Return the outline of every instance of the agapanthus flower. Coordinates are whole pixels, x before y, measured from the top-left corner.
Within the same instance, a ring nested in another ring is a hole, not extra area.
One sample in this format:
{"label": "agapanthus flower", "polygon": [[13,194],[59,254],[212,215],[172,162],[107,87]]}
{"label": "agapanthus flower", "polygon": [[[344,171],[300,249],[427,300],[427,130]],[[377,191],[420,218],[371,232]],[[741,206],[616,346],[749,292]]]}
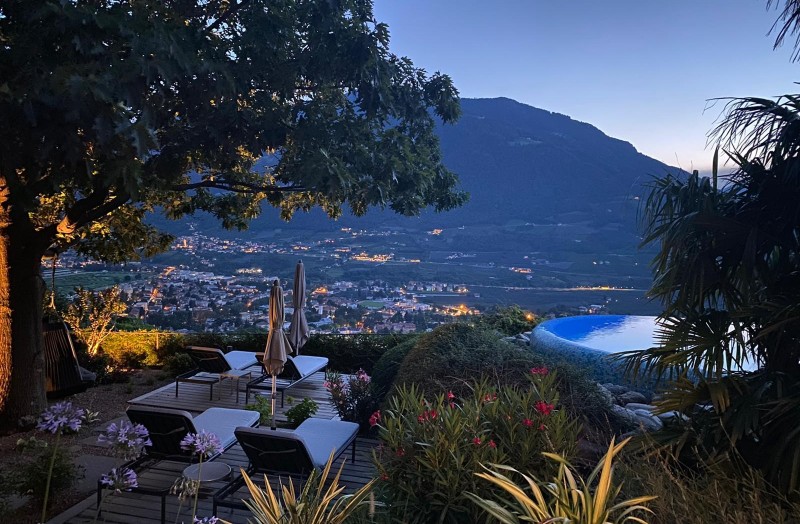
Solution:
{"label": "agapanthus flower", "polygon": [[196,517],[194,517],[193,524],[216,524],[220,521],[217,517],[213,516],[209,517],[205,517],[201,519]]}
{"label": "agapanthus flower", "polygon": [[176,480],[170,488],[170,493],[177,496],[179,502],[182,503],[196,494],[200,485],[199,481],[180,476]]}
{"label": "agapanthus flower", "polygon": [[138,479],[136,474],[131,468],[113,468],[109,474],[102,475],[100,479],[100,483],[115,491],[115,493],[120,493],[123,491],[128,491],[134,488],[138,487]]}
{"label": "agapanthus flower", "polygon": [[554,405],[543,401],[537,401],[534,406],[537,411],[543,415],[548,416],[554,409]]}
{"label": "agapanthus flower", "polygon": [[59,402],[51,406],[41,414],[37,426],[38,430],[49,432],[53,434],[79,431],[84,420],[85,414],[85,410],[73,406],[71,402]]}
{"label": "agapanthus flower", "polygon": [[109,424],[105,431],[98,436],[98,443],[103,444],[108,444],[113,450],[115,454],[129,460],[136,458],[142,454],[144,447],[152,445],[148,431],[142,424],[133,424],[126,420],[122,420],[119,424],[113,423]]}
{"label": "agapanthus flower", "polygon": [[215,434],[202,430],[198,433],[188,433],[181,442],[181,448],[189,452],[194,455],[197,455],[201,458],[206,458],[220,453],[224,450],[219,439]]}

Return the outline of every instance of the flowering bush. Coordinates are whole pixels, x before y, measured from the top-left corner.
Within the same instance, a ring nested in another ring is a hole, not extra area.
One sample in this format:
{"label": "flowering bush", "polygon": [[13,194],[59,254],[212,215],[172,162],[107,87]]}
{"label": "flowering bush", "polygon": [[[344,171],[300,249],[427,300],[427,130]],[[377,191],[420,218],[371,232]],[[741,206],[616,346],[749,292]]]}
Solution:
{"label": "flowering bush", "polygon": [[487,380],[473,384],[469,395],[461,398],[449,391],[441,393],[434,399],[427,399],[416,386],[401,388],[389,403],[389,410],[373,415],[373,419],[380,429],[381,445],[375,457],[385,496],[393,512],[411,522],[480,522],[484,520],[481,510],[464,496],[467,491],[491,498],[499,488],[480,481],[474,474],[483,471],[482,464],[509,464],[521,471],[547,475],[555,473],[556,466],[542,456],[543,452],[557,453],[570,459],[575,453],[580,425],[558,406],[558,394],[554,385],[556,378],[553,373],[531,373],[529,386],[495,388]]}
{"label": "flowering bush", "polygon": [[369,420],[375,409],[377,404],[370,378],[363,369],[359,369],[356,374],[349,376],[346,381],[341,374],[333,372],[326,373],[326,378],[324,385],[331,394],[334,405],[341,419],[346,421],[357,422],[364,428],[370,427]]}

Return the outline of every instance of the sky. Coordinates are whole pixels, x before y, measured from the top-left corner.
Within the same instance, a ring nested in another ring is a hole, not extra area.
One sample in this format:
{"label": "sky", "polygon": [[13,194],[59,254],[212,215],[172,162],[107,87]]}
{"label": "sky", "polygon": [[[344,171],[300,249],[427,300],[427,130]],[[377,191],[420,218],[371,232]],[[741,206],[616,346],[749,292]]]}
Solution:
{"label": "sky", "polygon": [[676,167],[708,171],[714,148],[706,148],[707,136],[721,112],[723,103],[710,104],[709,99],[742,96],[772,97],[797,92],[794,82],[800,80],[800,63],[791,63],[791,44],[773,51],[774,36],[767,36],[779,13],[774,7],[768,11],[763,0],[375,0],[375,19],[388,24],[391,35],[390,51],[411,58],[416,66],[449,74],[463,97],[477,98],[506,97],[592,124],[611,136],[626,140],[643,153]]}

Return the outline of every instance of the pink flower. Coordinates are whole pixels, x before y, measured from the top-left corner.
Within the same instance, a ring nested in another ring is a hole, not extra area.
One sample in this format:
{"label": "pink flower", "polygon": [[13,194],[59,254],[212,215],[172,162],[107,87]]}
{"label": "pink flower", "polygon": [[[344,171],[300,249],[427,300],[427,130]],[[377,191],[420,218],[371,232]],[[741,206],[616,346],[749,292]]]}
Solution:
{"label": "pink flower", "polygon": [[549,371],[547,367],[535,367],[530,369],[530,371],[532,375],[537,376],[543,376],[548,375]]}
{"label": "pink flower", "polygon": [[455,399],[456,398],[455,394],[451,391],[448,391],[447,396],[447,400],[451,401]]}
{"label": "pink flower", "polygon": [[427,419],[424,414],[422,414],[418,416],[418,422],[420,423],[424,423]]}
{"label": "pink flower", "polygon": [[449,406],[451,409],[456,407],[456,404],[453,402],[451,402],[450,401]]}
{"label": "pink flower", "polygon": [[430,419],[434,420],[438,417],[438,413],[436,410],[432,410],[428,412],[428,415]]}
{"label": "pink flower", "polygon": [[554,409],[554,405],[549,403],[545,403],[544,401],[537,401],[534,407],[540,413],[546,416],[551,414]]}
{"label": "pink flower", "polygon": [[542,431],[546,430],[546,426],[544,424],[540,424],[538,428],[539,431]]}
{"label": "pink flower", "polygon": [[527,418],[525,418],[522,422],[523,425],[527,427],[532,427],[533,423],[533,422],[531,419]]}
{"label": "pink flower", "polygon": [[493,449],[496,449],[497,446],[495,442],[491,439],[490,439],[488,443],[488,446]]}
{"label": "pink flower", "polygon": [[491,394],[486,394],[484,398],[484,402],[489,402],[497,400],[497,394],[495,393]]}
{"label": "pink flower", "polygon": [[389,480],[389,476],[385,473],[382,473],[380,477],[380,480],[384,481],[388,481]]}
{"label": "pink flower", "polygon": [[401,457],[405,456],[405,452],[403,448],[401,447],[397,449],[395,453],[397,457]]}
{"label": "pink flower", "polygon": [[381,422],[381,414],[379,410],[377,410],[370,416],[369,421],[369,423],[371,427],[373,427],[377,425]]}
{"label": "pink flower", "polygon": [[474,445],[478,446],[481,444],[482,440],[480,437],[474,437],[472,441]]}

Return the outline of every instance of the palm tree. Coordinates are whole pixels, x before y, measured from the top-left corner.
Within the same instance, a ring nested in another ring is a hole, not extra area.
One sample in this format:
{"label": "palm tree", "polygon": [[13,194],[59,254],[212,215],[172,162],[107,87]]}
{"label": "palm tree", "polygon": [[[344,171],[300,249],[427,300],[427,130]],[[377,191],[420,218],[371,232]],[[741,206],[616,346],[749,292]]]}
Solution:
{"label": "palm tree", "polygon": [[[711,132],[711,139],[736,165],[732,174],[718,178],[716,152],[712,178],[673,175],[655,181],[643,208],[644,245],[656,244],[659,249],[652,263],[656,277],[649,295],[664,303],[659,347],[624,355],[629,373],[646,373],[675,380],[663,403],[663,410],[677,409],[693,416],[692,420],[678,440],[686,444],[690,435],[713,455],[735,450],[752,464],[763,469],[771,481],[786,490],[800,488],[800,95],[785,95],[776,99],[748,98],[728,100],[719,125]],[[777,34],[776,47],[788,36],[800,33],[800,0],[787,0],[779,20],[785,22]]]}

